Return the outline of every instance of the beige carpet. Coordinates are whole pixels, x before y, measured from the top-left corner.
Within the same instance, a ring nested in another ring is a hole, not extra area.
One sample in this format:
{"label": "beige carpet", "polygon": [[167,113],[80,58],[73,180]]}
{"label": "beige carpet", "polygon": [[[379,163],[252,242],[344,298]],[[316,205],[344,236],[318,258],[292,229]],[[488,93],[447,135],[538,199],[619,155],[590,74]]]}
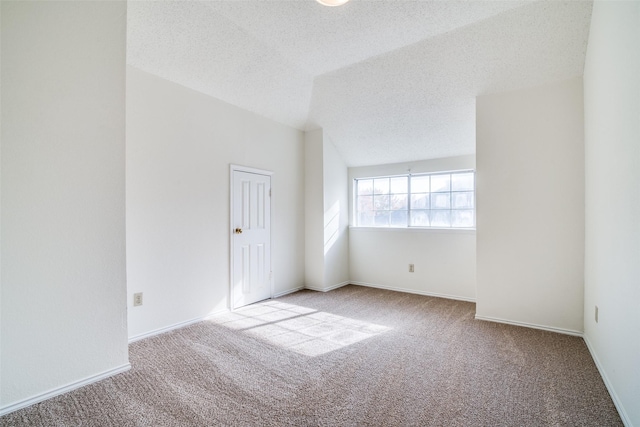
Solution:
{"label": "beige carpet", "polygon": [[222,317],[131,344],[130,357],[133,368],[128,372],[0,418],[3,426],[612,426],[623,425],[582,339],[553,333],[474,320],[475,304],[353,286],[349,286],[327,293],[304,291],[248,307]]}

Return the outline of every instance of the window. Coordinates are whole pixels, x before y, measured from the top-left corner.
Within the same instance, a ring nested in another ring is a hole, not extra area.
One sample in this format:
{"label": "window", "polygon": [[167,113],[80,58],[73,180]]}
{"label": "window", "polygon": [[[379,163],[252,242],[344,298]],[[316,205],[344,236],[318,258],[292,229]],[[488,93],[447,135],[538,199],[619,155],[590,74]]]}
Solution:
{"label": "window", "polygon": [[446,228],[473,228],[475,224],[475,175],[473,171],[454,172],[377,177],[355,180],[354,186],[356,217],[356,226],[365,227],[423,227]]}

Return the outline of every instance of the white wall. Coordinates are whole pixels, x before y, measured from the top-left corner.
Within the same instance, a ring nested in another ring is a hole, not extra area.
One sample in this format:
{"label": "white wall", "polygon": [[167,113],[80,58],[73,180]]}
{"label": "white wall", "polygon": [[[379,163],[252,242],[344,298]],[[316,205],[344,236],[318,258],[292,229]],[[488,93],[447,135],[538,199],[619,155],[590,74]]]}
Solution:
{"label": "white wall", "polygon": [[[303,133],[197,92],[127,66],[127,264],[128,280],[129,336],[136,337],[224,310],[228,307],[229,283],[229,164],[235,164],[273,171],[272,184],[272,259],[275,295],[301,287],[304,282],[304,148]],[[144,292],[143,306],[132,306],[134,292]]]}
{"label": "white wall", "polygon": [[[0,49],[0,248],[2,240],[1,234],[2,212],[2,187],[1,183],[2,169],[2,119],[1,121],[2,113],[2,65],[1,47]],[[0,251],[0,333],[2,330],[2,291],[1,276],[2,278],[1,268],[2,264],[1,259],[1,249]],[[0,334],[0,388],[2,383],[2,340]],[[0,5],[0,46],[2,46],[2,8]],[[0,401],[0,407],[3,405]]]}
{"label": "white wall", "polygon": [[306,132],[305,137],[305,212],[306,229],[305,244],[306,250],[305,269],[305,288],[321,291],[326,291],[347,284],[349,279],[348,220],[348,197],[347,168],[342,158],[328,136],[319,129]]}
{"label": "white wall", "polygon": [[2,2],[2,137],[1,182],[2,204],[1,233],[2,304],[0,413],[43,398],[45,392],[59,392],[64,385],[73,386],[92,376],[113,373],[128,367],[126,311],[125,228],[125,61],[126,3],[107,1],[103,2]]}
{"label": "white wall", "polygon": [[325,260],[324,267],[324,288],[329,289],[346,284],[350,280],[349,263],[349,252],[348,171],[345,163],[329,137],[325,133],[323,148],[324,203],[323,240],[323,251]]}
{"label": "white wall", "polygon": [[[414,293],[475,301],[476,239],[475,230],[449,230],[361,228],[352,227],[349,231],[349,244],[350,276],[352,283]],[[350,168],[348,182],[352,183],[355,178],[404,174],[410,169],[412,173],[475,169],[475,159],[473,155],[406,163]],[[353,218],[353,185],[349,184],[350,218]],[[409,273],[407,266],[411,263],[415,265],[415,273]]]}
{"label": "white wall", "polygon": [[[584,75],[586,167],[586,213],[584,335],[623,418],[628,426],[640,426],[640,125],[640,2],[600,2],[594,2]],[[595,323],[595,305],[599,307],[599,321]]]}
{"label": "white wall", "polygon": [[579,333],[583,331],[584,242],[584,139],[582,78],[574,79],[546,86],[477,97],[477,126],[476,130],[477,194],[477,317]]}
{"label": "white wall", "polygon": [[324,289],[324,260],[323,243],[324,239],[323,228],[324,219],[323,215],[324,209],[324,178],[323,145],[323,133],[322,128],[305,133],[305,223],[305,284],[307,288],[320,290]]}

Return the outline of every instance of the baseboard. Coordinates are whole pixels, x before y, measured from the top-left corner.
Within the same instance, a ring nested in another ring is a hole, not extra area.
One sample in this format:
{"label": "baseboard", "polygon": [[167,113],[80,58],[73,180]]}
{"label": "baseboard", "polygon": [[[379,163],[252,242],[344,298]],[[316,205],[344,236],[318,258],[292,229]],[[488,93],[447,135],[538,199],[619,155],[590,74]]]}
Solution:
{"label": "baseboard", "polygon": [[[229,312],[229,309],[222,309],[204,316],[192,319],[174,324],[130,337],[128,342],[131,343],[147,338],[181,328],[203,321],[207,320],[220,314]],[[302,290],[305,287],[301,286],[296,288],[279,293],[274,295],[272,298],[276,298]]]}
{"label": "baseboard", "polygon": [[328,287],[323,288],[310,285],[305,285],[304,289],[305,289],[322,292],[326,292],[337,289],[339,288],[347,285],[352,283],[354,282],[349,281],[345,281]]}
{"label": "baseboard", "polygon": [[455,295],[443,294],[425,291],[410,289],[383,285],[373,284],[365,282],[356,281],[352,281],[349,283],[356,285],[374,288],[376,288],[394,291],[434,297],[456,300],[475,303],[475,299],[466,297],[457,296]]}
{"label": "baseboard", "polygon": [[300,286],[293,289],[288,290],[275,294],[274,294],[272,298],[277,298],[293,293],[297,292],[304,289],[304,286]]}
{"label": "baseboard", "polygon": [[223,309],[218,311],[210,313],[204,316],[192,319],[174,324],[147,332],[130,337],[128,341],[130,344],[137,341],[177,329],[181,328],[203,321],[207,320],[211,318],[220,314],[225,313],[229,311],[228,309]]}
{"label": "baseboard", "polygon": [[586,334],[583,334],[583,338],[590,353],[598,370],[609,393],[620,416],[624,425],[627,427],[634,427],[622,404],[615,390],[595,352],[593,347],[588,338]]}
{"label": "baseboard", "polygon": [[99,381],[127,371],[131,368],[131,364],[127,363],[117,367],[85,378],[68,384],[20,401],[8,405],[0,408],[0,416],[3,416],[18,410],[46,400]]}
{"label": "baseboard", "polygon": [[479,320],[512,325],[525,327],[553,332],[568,335],[583,337],[583,333],[579,331],[548,326],[535,324],[524,322],[515,321],[504,319],[485,316],[480,316],[476,314],[474,319]]}

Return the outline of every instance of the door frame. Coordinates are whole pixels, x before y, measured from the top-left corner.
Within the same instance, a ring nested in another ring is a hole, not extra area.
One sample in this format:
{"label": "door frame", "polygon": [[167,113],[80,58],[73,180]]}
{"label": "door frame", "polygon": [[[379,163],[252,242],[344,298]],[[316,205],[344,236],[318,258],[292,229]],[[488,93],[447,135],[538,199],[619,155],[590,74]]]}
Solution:
{"label": "door frame", "polygon": [[[270,190],[273,190],[273,181],[271,178],[274,174],[273,171],[238,165],[234,164],[230,164],[229,175],[230,188],[229,209],[229,296],[227,305],[230,312],[234,310],[234,234],[234,171],[243,172],[266,176],[270,177]],[[270,298],[273,298],[273,286],[274,282],[272,273],[273,269],[272,234],[273,199],[270,194],[269,246],[270,256],[269,272],[271,272],[269,290]]]}

